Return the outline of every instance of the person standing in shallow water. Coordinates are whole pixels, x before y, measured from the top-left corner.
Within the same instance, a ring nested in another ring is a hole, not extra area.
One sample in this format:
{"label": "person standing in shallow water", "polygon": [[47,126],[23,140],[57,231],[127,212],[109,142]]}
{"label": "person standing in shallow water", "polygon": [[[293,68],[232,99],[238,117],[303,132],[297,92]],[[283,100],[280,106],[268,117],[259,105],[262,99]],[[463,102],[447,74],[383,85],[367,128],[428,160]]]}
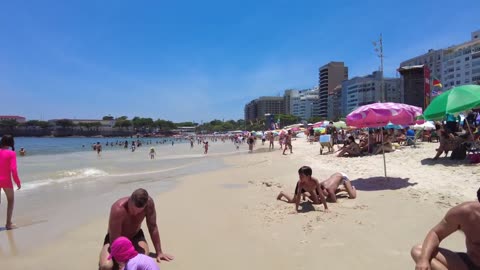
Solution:
{"label": "person standing in shallow water", "polygon": [[21,183],[18,174],[17,170],[16,155],[14,145],[14,138],[10,135],[4,135],[0,142],[0,188],[4,191],[7,198],[7,212],[6,223],[5,228],[8,230],[16,228],[12,221],[13,210],[14,206],[14,192],[13,188],[12,177],[19,191],[21,187]]}

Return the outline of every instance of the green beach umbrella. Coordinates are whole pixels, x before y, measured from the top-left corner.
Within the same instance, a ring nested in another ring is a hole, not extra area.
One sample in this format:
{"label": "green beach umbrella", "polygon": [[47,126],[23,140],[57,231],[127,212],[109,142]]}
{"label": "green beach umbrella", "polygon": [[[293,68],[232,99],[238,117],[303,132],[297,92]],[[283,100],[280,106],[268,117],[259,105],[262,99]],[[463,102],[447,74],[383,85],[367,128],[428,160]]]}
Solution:
{"label": "green beach umbrella", "polygon": [[343,121],[337,121],[339,122],[334,122],[333,125],[334,127],[339,128],[347,128],[347,126],[345,122]]}
{"label": "green beach umbrella", "polygon": [[428,120],[432,120],[443,119],[447,113],[453,114],[461,112],[478,107],[480,107],[480,85],[463,85],[449,90],[434,98],[430,104],[426,109],[423,114],[424,118]]}

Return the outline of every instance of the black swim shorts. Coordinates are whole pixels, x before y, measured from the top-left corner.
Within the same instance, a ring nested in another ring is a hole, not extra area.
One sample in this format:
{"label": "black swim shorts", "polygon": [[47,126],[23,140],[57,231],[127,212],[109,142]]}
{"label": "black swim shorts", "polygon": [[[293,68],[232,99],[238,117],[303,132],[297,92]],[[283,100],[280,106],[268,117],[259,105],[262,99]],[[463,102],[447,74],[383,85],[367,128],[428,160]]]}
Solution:
{"label": "black swim shorts", "polygon": [[[145,253],[144,252],[143,248],[139,247],[138,242],[142,241],[146,242],[146,240],[142,229],[140,229],[135,236],[131,239],[132,243],[137,251],[143,253]],[[109,234],[107,233],[104,239],[104,241],[103,245],[110,244],[111,244],[110,241]]]}
{"label": "black swim shorts", "polygon": [[457,254],[463,261],[469,270],[480,270],[480,266],[478,266],[473,263],[468,255],[468,254],[462,252],[458,252]]}
{"label": "black swim shorts", "polygon": [[[298,182],[297,182],[294,193],[296,196],[298,193]],[[306,189],[305,191],[302,187],[301,193],[305,193],[306,191]]]}

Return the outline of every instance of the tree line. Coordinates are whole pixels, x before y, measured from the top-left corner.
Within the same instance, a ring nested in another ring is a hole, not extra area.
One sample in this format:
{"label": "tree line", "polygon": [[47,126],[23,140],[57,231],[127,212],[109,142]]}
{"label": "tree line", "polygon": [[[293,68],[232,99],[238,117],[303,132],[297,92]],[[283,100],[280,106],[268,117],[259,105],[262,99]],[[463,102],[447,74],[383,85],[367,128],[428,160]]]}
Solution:
{"label": "tree line", "polygon": [[[129,120],[127,116],[122,116],[115,118],[111,116],[104,116],[101,120],[114,120],[116,124],[112,127],[129,129],[132,128],[136,130],[147,131],[151,132],[156,130],[165,131],[171,131],[183,127],[195,127],[195,131],[201,133],[223,132],[237,130],[259,131],[267,129],[265,119],[258,119],[250,121],[246,121],[242,119],[236,120],[228,120],[226,121],[215,119],[211,121],[199,124],[194,122],[181,122],[175,123],[171,121],[162,119],[153,120],[152,118],[145,118],[136,116]],[[12,128],[21,127],[28,127],[45,128],[57,126],[64,128],[84,127],[85,128],[97,128],[102,125],[100,121],[96,122],[83,122],[76,124],[70,119],[61,119],[57,120],[53,123],[39,120],[30,120],[23,123],[19,123],[13,120],[0,120],[0,127]],[[293,115],[280,114],[275,116],[275,121],[281,127],[299,123],[301,119]],[[315,117],[307,121],[312,123],[324,120],[323,118]]]}

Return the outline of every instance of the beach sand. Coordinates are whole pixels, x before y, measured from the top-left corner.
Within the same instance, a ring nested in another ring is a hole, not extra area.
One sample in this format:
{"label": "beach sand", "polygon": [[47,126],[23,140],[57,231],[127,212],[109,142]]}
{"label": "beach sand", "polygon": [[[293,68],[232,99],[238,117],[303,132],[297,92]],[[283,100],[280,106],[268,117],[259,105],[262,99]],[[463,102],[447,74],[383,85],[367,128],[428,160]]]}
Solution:
{"label": "beach sand", "polygon": [[[224,161],[231,166],[224,169],[182,177],[176,187],[159,195],[152,194],[156,202],[158,222],[164,252],[175,255],[174,262],[161,262],[161,269],[304,269],[311,268],[344,269],[415,269],[409,253],[411,246],[421,242],[430,228],[439,222],[449,208],[463,201],[475,199],[479,183],[480,167],[443,159],[437,162],[429,160],[435,153],[436,143],[422,143],[416,148],[406,147],[386,155],[388,179],[383,179],[383,160],[381,155],[358,158],[337,158],[330,154],[320,156],[318,144],[311,145],[301,138],[293,142],[294,154],[284,156],[279,149],[268,151],[268,146],[257,144],[255,153],[225,157]],[[97,269],[98,256],[107,227],[108,211],[111,201],[97,207],[104,208],[105,217],[91,220],[72,228],[70,232],[55,240],[39,243],[31,238],[31,244],[37,247],[27,253],[15,248],[15,240],[22,237],[22,229],[0,232],[0,269]],[[338,171],[347,173],[358,191],[358,198],[353,200],[345,198],[334,204],[329,204],[330,212],[323,212],[323,206],[313,206],[306,204],[303,213],[293,213],[294,205],[275,200],[278,192],[282,190],[292,193],[298,176],[297,171],[301,165],[312,166],[314,176],[321,180]],[[464,251],[464,236],[459,232],[442,242],[442,246],[458,251]],[[50,228],[55,231],[55,223]]]}

